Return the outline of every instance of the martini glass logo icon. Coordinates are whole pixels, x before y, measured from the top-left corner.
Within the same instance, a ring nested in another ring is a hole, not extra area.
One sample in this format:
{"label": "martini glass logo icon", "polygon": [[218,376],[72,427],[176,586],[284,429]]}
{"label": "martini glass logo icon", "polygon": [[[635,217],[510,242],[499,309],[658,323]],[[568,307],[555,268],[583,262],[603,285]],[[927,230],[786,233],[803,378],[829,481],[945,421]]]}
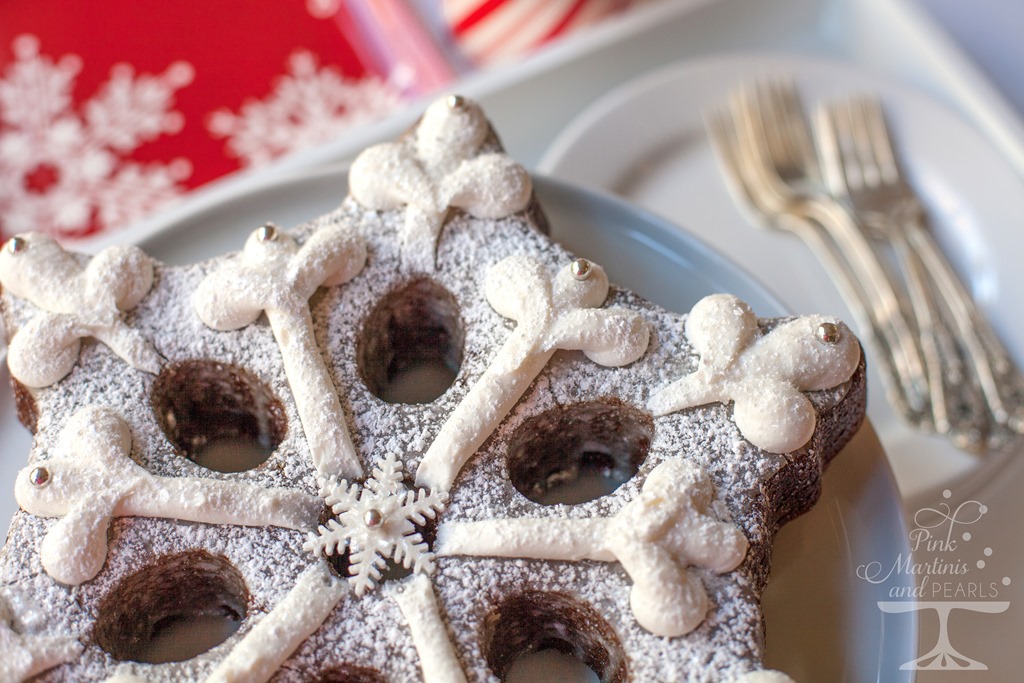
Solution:
{"label": "martini glass logo icon", "polygon": [[[959,611],[994,614],[1005,612],[1009,606],[1009,601],[987,600],[978,588],[984,585],[968,580],[967,574],[973,567],[960,559],[964,544],[972,540],[972,534],[964,528],[981,520],[988,511],[987,506],[970,499],[954,508],[944,500],[937,508],[926,507],[918,510],[914,517],[915,526],[910,532],[911,550],[917,555],[916,562],[898,562],[892,569],[918,574],[919,588],[915,598],[926,597],[925,585],[931,584],[931,598],[947,597],[952,599],[918,599],[911,601],[881,601],[877,603],[882,612],[893,614],[934,610],[938,619],[938,633],[934,647],[919,657],[901,665],[900,670],[965,671],[988,670],[985,664],[961,653],[952,645],[949,627],[952,613]],[[980,570],[986,568],[986,560],[978,559],[973,566]],[[983,552],[989,558],[994,552],[987,546]],[[944,575],[944,581],[934,581],[934,574]],[[1003,577],[1002,585],[1010,585],[1010,577]],[[952,494],[947,489],[942,496],[948,500]],[[996,596],[995,585],[991,584],[990,595]],[[947,572],[957,577],[958,581],[950,581]]]}
{"label": "martini glass logo icon", "polygon": [[949,671],[988,670],[987,666],[983,663],[968,657],[955,649],[950,640],[948,627],[950,615],[954,610],[964,610],[987,613],[1002,613],[1010,606],[1008,601],[882,601],[877,604],[884,613],[903,613],[912,611],[935,610],[939,621],[939,632],[936,644],[929,652],[916,659],[901,665],[900,670],[936,670]]}

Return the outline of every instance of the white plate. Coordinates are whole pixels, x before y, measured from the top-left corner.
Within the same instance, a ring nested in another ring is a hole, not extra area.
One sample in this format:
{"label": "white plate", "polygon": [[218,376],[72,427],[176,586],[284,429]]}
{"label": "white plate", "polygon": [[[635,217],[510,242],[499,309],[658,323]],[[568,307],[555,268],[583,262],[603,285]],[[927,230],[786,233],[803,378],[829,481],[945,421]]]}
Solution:
{"label": "white plate", "polygon": [[[769,665],[789,671],[798,681],[873,681],[878,671],[894,672],[888,681],[911,680],[898,672],[898,665],[913,658],[916,639],[916,621],[910,616],[883,626],[874,602],[884,598],[880,588],[854,578],[855,565],[906,553],[906,536],[896,489],[881,446],[868,425],[837,458],[828,472],[823,496],[815,510],[787,526],[779,536],[773,578],[765,597],[769,639]],[[537,193],[550,219],[554,236],[578,253],[605,265],[612,279],[673,310],[686,311],[705,294],[726,290],[746,300],[762,315],[785,314],[783,307],[755,281],[713,250],[664,221],[613,198],[577,189],[561,182],[537,178]],[[330,169],[262,184],[214,207],[205,206],[168,224],[141,244],[153,256],[168,263],[185,264],[240,247],[249,231],[268,219],[287,227],[333,209],[345,192],[344,170]],[[0,487],[10,492],[15,472],[22,465],[29,446],[26,432],[16,423],[7,391],[0,400],[0,451],[3,455]],[[0,513],[4,519],[16,509],[11,501]]]}
{"label": "white plate", "polygon": [[[758,76],[790,74],[795,80],[806,104],[857,91],[877,93],[882,97],[908,170],[929,211],[935,235],[1003,339],[1011,342],[1011,352],[1020,366],[1024,366],[1024,318],[1017,313],[1024,296],[1024,272],[1019,266],[1024,247],[1024,193],[1019,177],[986,139],[947,109],[899,84],[858,68],[824,61],[774,55],[741,55],[678,63],[623,85],[588,107],[555,141],[538,166],[542,172],[583,185],[612,191],[685,227],[747,269],[796,312],[833,312],[854,320],[828,275],[796,236],[757,228],[732,200],[703,129],[701,112],[724,101],[730,88]],[[880,389],[880,376],[872,372],[869,414],[892,461],[899,487],[907,500],[933,500],[936,491],[951,486],[959,499],[977,493],[1005,464],[1007,457],[978,458],[953,447],[947,440],[911,430],[890,410]]]}

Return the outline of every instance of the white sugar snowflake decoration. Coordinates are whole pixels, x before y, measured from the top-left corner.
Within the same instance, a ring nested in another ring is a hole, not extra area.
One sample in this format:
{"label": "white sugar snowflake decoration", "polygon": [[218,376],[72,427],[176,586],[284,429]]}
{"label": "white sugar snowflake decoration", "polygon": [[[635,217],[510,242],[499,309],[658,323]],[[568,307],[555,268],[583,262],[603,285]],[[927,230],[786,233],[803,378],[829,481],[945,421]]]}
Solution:
{"label": "white sugar snowflake decoration", "polygon": [[447,493],[431,493],[424,489],[409,489],[403,481],[403,463],[393,454],[388,454],[362,486],[332,477],[320,481],[320,492],[337,517],[320,528],[318,533],[310,535],[304,547],[316,556],[340,555],[349,550],[349,581],[359,597],[376,587],[389,559],[419,574],[431,574],[435,568],[434,555],[416,528],[423,525],[442,511],[447,500]]}
{"label": "white sugar snowflake decoration", "polygon": [[216,110],[208,119],[208,130],[216,137],[227,138],[227,151],[245,166],[259,166],[290,152],[309,148],[335,137],[353,127],[378,118],[394,109],[400,101],[399,91],[388,83],[370,76],[359,80],[347,79],[333,67],[320,67],[316,55],[304,50],[296,50],[289,58],[288,73],[278,78],[271,93],[265,99],[246,101],[237,114],[225,109]]}
{"label": "white sugar snowflake decoration", "polygon": [[192,174],[191,162],[183,158],[144,164],[129,160],[138,148],[160,137],[181,131],[185,117],[173,109],[175,92],[193,80],[194,68],[186,62],[173,62],[162,75],[136,74],[130,65],[121,63],[111,68],[109,80],[77,109],[72,94],[83,61],[77,55],[67,54],[56,60],[40,53],[39,39],[32,35],[20,35],[11,42],[15,59],[0,75],[0,233],[11,234],[35,230],[57,236],[73,236],[128,224],[179,197],[186,190],[180,183]]}

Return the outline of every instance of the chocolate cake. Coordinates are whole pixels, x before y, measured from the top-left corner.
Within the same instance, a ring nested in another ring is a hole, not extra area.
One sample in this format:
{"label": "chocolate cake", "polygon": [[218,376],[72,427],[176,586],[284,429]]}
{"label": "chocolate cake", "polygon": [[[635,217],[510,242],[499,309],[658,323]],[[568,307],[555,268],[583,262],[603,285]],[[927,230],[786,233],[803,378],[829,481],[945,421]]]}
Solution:
{"label": "chocolate cake", "polygon": [[[786,675],[763,670],[764,626],[760,607],[775,531],[818,499],[823,469],[865,419],[865,376],[860,345],[845,324],[827,315],[764,320],[730,294],[710,295],[685,315],[666,311],[610,284],[602,267],[551,242],[527,172],[507,156],[477,104],[455,95],[431,104],[415,128],[397,141],[368,148],[351,166],[349,195],[333,213],[288,230],[267,224],[254,230],[240,252],[185,267],[163,266],[135,247],[113,247],[91,256],[69,253],[41,233],[15,236],[0,251],[3,314],[18,412],[36,437],[15,489],[19,506],[0,561],[0,681],[331,681],[502,681],[522,653],[554,648],[580,659],[604,681],[786,681]],[[204,652],[153,655],[152,641],[176,623],[232,623]],[[602,491],[560,502],[566,483],[597,472]],[[425,369],[444,386],[427,394],[414,380]],[[245,462],[216,450],[223,443],[249,445]]]}

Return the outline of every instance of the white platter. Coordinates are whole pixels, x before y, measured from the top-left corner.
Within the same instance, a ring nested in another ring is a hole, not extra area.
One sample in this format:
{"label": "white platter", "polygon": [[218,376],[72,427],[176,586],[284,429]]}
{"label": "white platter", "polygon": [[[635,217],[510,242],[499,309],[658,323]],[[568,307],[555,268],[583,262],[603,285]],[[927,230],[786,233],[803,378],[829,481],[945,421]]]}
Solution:
{"label": "white platter", "polygon": [[[722,102],[734,85],[759,75],[791,75],[808,103],[861,90],[881,95],[912,179],[927,205],[936,236],[1003,339],[1009,341],[1018,365],[1024,365],[1024,320],[1013,303],[1024,299],[1024,276],[1018,264],[1024,249],[1024,196],[1019,178],[999,152],[977,131],[945,107],[901,84],[865,69],[819,59],[762,54],[743,54],[679,62],[620,86],[590,106],[558,136],[538,166],[542,172],[586,186],[610,191],[685,227],[753,273],[796,312],[845,312],[847,321],[854,319],[825,271],[795,235],[758,229],[730,196],[702,127],[702,110]],[[1006,457],[980,458],[958,450],[945,440],[908,429],[886,405],[877,373],[872,373],[869,413],[892,461],[900,489],[908,500],[933,497],[935,491],[951,485],[959,497],[977,494],[1006,463]]]}
{"label": "white platter", "polygon": [[[913,658],[916,645],[916,620],[910,617],[884,624],[875,605],[889,586],[874,586],[854,577],[857,564],[906,553],[907,539],[896,488],[885,455],[869,424],[838,457],[826,475],[823,497],[813,511],[784,528],[777,540],[772,581],[765,596],[769,665],[789,672],[800,681],[836,680],[873,681],[879,671],[892,672],[887,681],[910,681],[910,673],[897,671],[900,664]],[[628,286],[667,308],[686,312],[702,295],[727,290],[749,301],[761,315],[784,314],[782,306],[756,282],[715,251],[666,222],[611,197],[580,190],[560,182],[538,178],[536,191],[552,223],[553,235],[574,250],[606,266],[613,281]],[[343,169],[329,169],[295,176],[256,187],[214,207],[207,206],[178,218],[141,244],[152,255],[171,264],[193,262],[238,247],[252,228],[268,220],[291,226],[332,209],[346,190]],[[15,472],[22,466],[30,444],[27,434],[16,422],[8,392],[0,392],[0,466],[0,487],[10,492]],[[0,514],[5,520],[16,508],[8,497]]]}

